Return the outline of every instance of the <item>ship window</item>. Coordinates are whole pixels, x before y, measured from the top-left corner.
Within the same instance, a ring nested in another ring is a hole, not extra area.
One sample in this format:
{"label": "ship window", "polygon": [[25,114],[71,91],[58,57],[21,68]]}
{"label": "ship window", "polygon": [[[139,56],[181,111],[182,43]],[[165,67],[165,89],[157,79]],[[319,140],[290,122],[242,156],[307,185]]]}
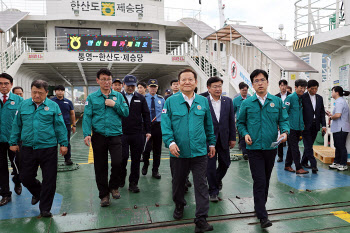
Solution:
{"label": "ship window", "polygon": [[152,37],[152,51],[155,52],[159,52],[159,31],[157,30],[139,30],[117,29],[116,34],[118,36],[131,36],[146,37],[144,36]]}

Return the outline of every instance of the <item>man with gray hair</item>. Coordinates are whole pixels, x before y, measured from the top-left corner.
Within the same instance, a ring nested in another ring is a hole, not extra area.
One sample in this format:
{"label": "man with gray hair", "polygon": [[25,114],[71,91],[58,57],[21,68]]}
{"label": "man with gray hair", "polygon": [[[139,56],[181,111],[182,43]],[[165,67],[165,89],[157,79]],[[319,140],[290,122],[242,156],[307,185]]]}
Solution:
{"label": "man with gray hair", "polygon": [[[31,85],[31,96],[33,97],[23,101],[19,107],[13,122],[9,143],[11,151],[15,152],[19,151],[18,143],[22,140],[22,146],[21,151],[22,155],[21,162],[21,170],[20,177],[23,184],[33,196],[31,202],[33,206],[40,201],[39,208],[42,217],[52,217],[51,210],[52,205],[56,189],[57,167],[57,144],[60,143],[60,153],[64,156],[68,150],[67,130],[58,104],[52,101],[47,98],[48,92],[48,82],[41,80],[34,80]],[[42,171],[42,184],[36,177],[39,165]]]}

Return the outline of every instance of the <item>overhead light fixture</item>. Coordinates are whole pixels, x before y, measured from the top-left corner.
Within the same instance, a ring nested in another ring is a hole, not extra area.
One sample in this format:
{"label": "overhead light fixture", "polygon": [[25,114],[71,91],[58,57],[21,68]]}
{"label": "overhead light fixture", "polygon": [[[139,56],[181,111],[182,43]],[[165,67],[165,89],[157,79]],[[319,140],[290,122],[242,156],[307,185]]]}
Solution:
{"label": "overhead light fixture", "polygon": [[74,10],[74,15],[77,16],[79,16],[79,10],[77,9]]}

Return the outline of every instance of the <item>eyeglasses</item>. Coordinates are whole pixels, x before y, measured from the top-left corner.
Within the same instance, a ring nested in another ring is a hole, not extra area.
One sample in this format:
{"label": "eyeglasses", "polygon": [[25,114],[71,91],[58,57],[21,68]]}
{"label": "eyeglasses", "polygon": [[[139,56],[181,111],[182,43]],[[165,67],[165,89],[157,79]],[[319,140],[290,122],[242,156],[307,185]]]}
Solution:
{"label": "eyeglasses", "polygon": [[254,80],[253,83],[257,84],[261,82],[263,83],[264,82],[268,80],[264,78],[262,79],[259,80],[259,79]]}
{"label": "eyeglasses", "polygon": [[101,82],[112,82],[112,79],[100,79]]}

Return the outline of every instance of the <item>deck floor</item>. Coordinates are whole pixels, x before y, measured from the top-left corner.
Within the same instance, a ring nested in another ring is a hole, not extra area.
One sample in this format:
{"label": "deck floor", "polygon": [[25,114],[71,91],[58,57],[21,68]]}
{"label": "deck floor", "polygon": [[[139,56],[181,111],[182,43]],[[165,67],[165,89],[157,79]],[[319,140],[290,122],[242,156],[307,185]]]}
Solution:
{"label": "deck floor", "polygon": [[[172,217],[174,206],[171,195],[171,180],[168,151],[163,149],[160,171],[162,179],[158,180],[151,177],[150,173],[146,176],[140,176],[139,186],[142,192],[134,194],[127,191],[128,185],[121,189],[121,199],[111,201],[111,206],[102,209],[99,205],[98,193],[95,181],[93,164],[89,164],[89,148],[83,145],[82,129],[79,123],[77,132],[72,138],[72,160],[81,165],[78,170],[58,173],[56,194],[52,210],[54,217],[49,219],[38,218],[39,212],[38,205],[34,206],[30,205],[31,195],[24,187],[22,195],[18,196],[13,193],[12,202],[0,208],[0,233],[37,232],[118,232],[122,231],[139,232],[194,232],[194,226],[193,222],[195,207],[194,193],[193,186],[185,196],[188,204],[185,208],[184,219],[176,222]],[[329,170],[327,165],[318,162],[319,170],[318,174],[297,175],[284,171],[284,163],[276,163],[271,179],[270,190],[267,206],[273,226],[265,230],[261,229],[258,221],[253,215],[252,181],[248,161],[241,160],[232,162],[228,172],[223,181],[223,188],[219,195],[223,200],[217,203],[210,203],[209,220],[214,227],[214,232],[350,232],[350,216],[346,213],[350,211],[350,171],[341,172]],[[41,171],[37,175],[41,180]],[[13,182],[10,187],[13,191]]]}

